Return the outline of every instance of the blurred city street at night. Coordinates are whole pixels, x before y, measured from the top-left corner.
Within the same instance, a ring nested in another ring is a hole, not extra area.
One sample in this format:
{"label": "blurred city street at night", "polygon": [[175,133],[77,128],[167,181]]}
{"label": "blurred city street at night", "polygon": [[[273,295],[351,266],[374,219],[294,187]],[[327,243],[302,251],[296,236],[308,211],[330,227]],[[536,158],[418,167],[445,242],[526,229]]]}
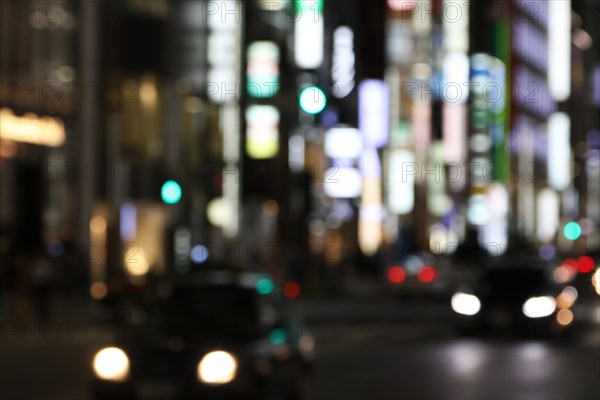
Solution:
{"label": "blurred city street at night", "polygon": [[0,0],[0,399],[199,399],[334,400],[357,399],[600,399],[600,35],[600,1],[589,0]]}

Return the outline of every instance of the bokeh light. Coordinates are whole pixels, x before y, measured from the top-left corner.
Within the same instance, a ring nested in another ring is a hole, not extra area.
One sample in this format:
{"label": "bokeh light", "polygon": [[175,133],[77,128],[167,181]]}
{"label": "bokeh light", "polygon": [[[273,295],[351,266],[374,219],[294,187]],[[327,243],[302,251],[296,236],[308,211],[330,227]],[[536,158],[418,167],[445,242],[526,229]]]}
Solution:
{"label": "bokeh light", "polygon": [[198,264],[204,263],[208,258],[209,256],[209,251],[207,247],[202,245],[197,245],[192,248],[190,254],[191,261]]}
{"label": "bokeh light", "polygon": [[418,279],[423,283],[430,283],[434,281],[436,279],[437,275],[437,271],[434,267],[430,266],[423,266],[418,273]]}
{"label": "bokeh light", "polygon": [[576,240],[580,237],[582,232],[581,227],[577,222],[571,221],[565,225],[563,232],[564,232],[564,236],[569,240]]}
{"label": "bokeh light", "polygon": [[299,296],[301,290],[299,285],[298,283],[293,281],[288,281],[284,286],[284,295],[289,298],[295,298]]}
{"label": "bokeh light", "polygon": [[592,271],[594,267],[594,261],[591,257],[587,256],[583,256],[578,258],[578,272],[583,273],[588,273]]}
{"label": "bokeh light", "polygon": [[309,114],[317,114],[321,112],[325,108],[326,104],[326,97],[323,91],[319,88],[315,86],[309,86],[301,91],[299,98],[299,104],[301,109],[305,112]]}
{"label": "bokeh light", "polygon": [[396,284],[401,283],[405,280],[406,276],[406,273],[403,267],[399,266],[392,266],[388,271],[388,279],[391,283],[395,283]]}
{"label": "bokeh light", "polygon": [[571,324],[573,320],[573,313],[571,310],[567,309],[561,309],[557,314],[556,318],[558,323],[563,326],[565,326]]}
{"label": "bokeh light", "polygon": [[172,180],[167,180],[163,185],[161,191],[162,200],[167,204],[175,204],[179,202],[182,196],[182,190],[179,184]]}
{"label": "bokeh light", "polygon": [[258,280],[257,284],[256,289],[259,294],[266,295],[271,294],[274,288],[273,282],[271,279],[267,278],[262,278]]}

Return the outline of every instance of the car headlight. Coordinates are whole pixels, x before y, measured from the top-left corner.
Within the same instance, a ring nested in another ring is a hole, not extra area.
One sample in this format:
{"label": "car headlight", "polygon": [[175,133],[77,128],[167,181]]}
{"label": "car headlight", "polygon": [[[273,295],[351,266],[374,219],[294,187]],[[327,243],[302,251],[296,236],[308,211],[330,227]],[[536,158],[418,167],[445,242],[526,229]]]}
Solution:
{"label": "car headlight", "polygon": [[530,318],[538,318],[545,317],[551,315],[555,311],[556,307],[556,303],[555,299],[551,296],[542,296],[540,297],[533,297],[528,299],[523,305],[522,310],[524,315]]}
{"label": "car headlight", "polygon": [[101,350],[95,355],[93,363],[93,368],[97,376],[103,380],[116,381],[122,381],[128,378],[129,372],[129,359],[124,351],[116,347],[108,347]]}
{"label": "car headlight", "polygon": [[457,313],[470,316],[478,313],[481,307],[481,303],[479,299],[474,295],[464,293],[460,292],[456,292],[452,297],[451,302],[452,309]]}
{"label": "car headlight", "polygon": [[213,351],[204,356],[198,365],[197,371],[199,380],[208,384],[225,384],[230,382],[235,378],[237,370],[237,361],[230,353],[223,351]]}

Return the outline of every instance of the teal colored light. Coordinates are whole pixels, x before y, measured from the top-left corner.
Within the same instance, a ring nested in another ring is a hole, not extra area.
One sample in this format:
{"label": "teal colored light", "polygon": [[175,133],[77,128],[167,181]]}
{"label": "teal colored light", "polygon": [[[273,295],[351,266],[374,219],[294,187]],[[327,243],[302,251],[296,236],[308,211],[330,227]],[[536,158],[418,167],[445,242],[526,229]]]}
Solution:
{"label": "teal colored light", "polygon": [[182,194],[182,190],[179,184],[173,180],[169,180],[164,183],[161,190],[161,194],[163,202],[170,204],[174,204],[180,201]]}
{"label": "teal colored light", "polygon": [[270,294],[273,290],[274,287],[272,282],[271,279],[265,278],[261,278],[257,283],[257,287],[256,289],[259,294],[265,295]]}
{"label": "teal colored light", "polygon": [[571,221],[565,225],[563,232],[564,232],[564,236],[569,240],[574,240],[578,239],[581,235],[582,231],[581,227],[577,222]]}
{"label": "teal colored light", "polygon": [[315,86],[309,86],[301,91],[299,98],[299,104],[301,109],[305,112],[309,114],[317,114],[321,112],[325,107],[327,103],[325,93],[319,88]]}
{"label": "teal colored light", "polygon": [[323,13],[323,9],[324,1],[322,0],[296,0],[295,2],[296,10],[299,10],[301,12],[318,12],[319,15]]}
{"label": "teal colored light", "polygon": [[277,77],[273,75],[273,78],[269,80],[265,79],[256,79],[249,77],[246,84],[247,92],[250,97],[257,98],[267,98],[272,97],[276,95],[279,89],[279,83]]}
{"label": "teal colored light", "polygon": [[273,345],[280,345],[285,343],[286,339],[286,333],[284,329],[280,328],[276,328],[270,331],[270,340]]}

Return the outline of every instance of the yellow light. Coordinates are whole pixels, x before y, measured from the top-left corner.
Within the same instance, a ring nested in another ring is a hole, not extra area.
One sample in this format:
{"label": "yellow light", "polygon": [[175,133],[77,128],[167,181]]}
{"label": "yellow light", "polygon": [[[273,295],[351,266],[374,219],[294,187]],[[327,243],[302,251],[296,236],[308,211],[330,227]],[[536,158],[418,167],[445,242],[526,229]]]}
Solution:
{"label": "yellow light", "polygon": [[563,326],[565,326],[571,324],[573,320],[573,314],[571,310],[567,309],[561,309],[557,314],[556,318],[558,323]]}
{"label": "yellow light", "polygon": [[597,294],[600,295],[600,268],[596,270],[592,277],[592,283],[595,289]]}
{"label": "yellow light", "polygon": [[280,114],[276,107],[268,105],[251,105],[246,111],[246,119],[247,123],[246,132],[246,152],[251,158],[258,159],[265,159],[274,157],[278,154],[279,146],[279,128]]}
{"label": "yellow light", "polygon": [[209,353],[203,357],[201,361],[198,365],[197,371],[199,380],[208,384],[225,384],[231,382],[235,377],[237,369],[237,361],[232,355],[224,351],[215,351]]}
{"label": "yellow light", "polygon": [[124,351],[116,347],[109,347],[103,349],[96,354],[93,363],[93,367],[96,374],[101,379],[113,381],[122,381],[127,379],[129,372],[129,359]]}
{"label": "yellow light", "polygon": [[230,200],[222,197],[217,198],[213,199],[207,204],[206,214],[209,222],[213,225],[217,227],[223,227],[229,225],[233,222],[232,219],[236,218],[234,206]]}
{"label": "yellow light", "polygon": [[567,309],[571,307],[573,305],[574,301],[574,297],[568,293],[563,292],[557,296],[557,306],[562,309]]}
{"label": "yellow light", "polygon": [[4,140],[9,140],[53,147],[59,147],[65,142],[65,133],[64,124],[62,120],[58,118],[46,117],[39,117],[33,113],[26,113],[22,116],[15,116],[13,112],[7,108],[0,108],[0,137]]}
{"label": "yellow light", "polygon": [[100,216],[94,216],[90,221],[90,231],[95,234],[99,235],[105,233],[107,225],[106,220],[104,217]]}
{"label": "yellow light", "polygon": [[131,275],[136,276],[143,276],[149,272],[150,266],[143,250],[140,247],[137,252],[131,251],[126,252],[124,256],[124,264],[127,270]]}
{"label": "yellow light", "polygon": [[377,251],[382,243],[381,202],[381,177],[364,178],[363,183],[361,205],[359,213],[358,230],[358,238],[359,246],[363,253],[368,256],[374,255]]}
{"label": "yellow light", "polygon": [[149,107],[155,104],[158,96],[157,89],[155,82],[150,78],[146,78],[141,81],[139,89],[140,102],[145,106]]}

